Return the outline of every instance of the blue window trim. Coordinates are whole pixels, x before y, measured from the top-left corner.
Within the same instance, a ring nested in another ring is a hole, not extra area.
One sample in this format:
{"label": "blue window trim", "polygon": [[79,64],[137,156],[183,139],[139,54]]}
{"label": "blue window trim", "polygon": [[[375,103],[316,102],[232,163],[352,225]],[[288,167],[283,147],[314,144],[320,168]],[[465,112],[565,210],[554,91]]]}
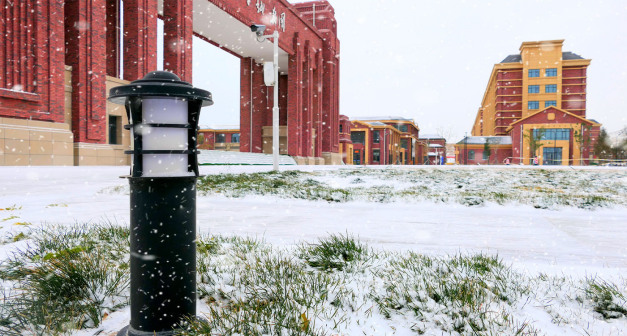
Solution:
{"label": "blue window trim", "polygon": [[528,109],[539,109],[539,101],[528,101]]}
{"label": "blue window trim", "polygon": [[556,101],[554,100],[550,100],[552,101],[545,101],[545,107],[556,106]]}
{"label": "blue window trim", "polygon": [[557,91],[557,85],[555,84],[550,84],[545,86],[545,93],[556,93]]}
{"label": "blue window trim", "polygon": [[557,68],[549,68],[545,70],[545,77],[557,77]]}
{"label": "blue window trim", "polygon": [[528,93],[539,93],[540,91],[540,86],[538,85],[529,85],[528,88]]}
{"label": "blue window trim", "polygon": [[532,78],[536,77],[540,77],[540,69],[529,69],[528,72],[528,77]]}

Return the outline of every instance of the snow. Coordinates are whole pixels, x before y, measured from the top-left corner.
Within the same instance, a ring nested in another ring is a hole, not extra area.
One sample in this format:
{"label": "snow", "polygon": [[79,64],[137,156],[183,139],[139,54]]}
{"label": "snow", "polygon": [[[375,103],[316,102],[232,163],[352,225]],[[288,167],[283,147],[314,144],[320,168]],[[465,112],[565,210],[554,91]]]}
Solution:
{"label": "snow", "polygon": [[[350,233],[374,248],[403,251],[410,250],[429,255],[439,256],[461,252],[497,254],[516,269],[529,274],[543,273],[576,277],[597,276],[620,283],[627,271],[627,212],[624,205],[598,208],[593,210],[564,207],[553,209],[536,209],[529,205],[512,204],[498,205],[489,203],[480,207],[469,207],[461,204],[426,201],[377,203],[362,200],[343,203],[334,203],[255,196],[237,198],[209,195],[199,197],[197,203],[198,233],[260,237],[274,245],[290,247],[303,241],[312,241],[332,233]],[[49,224],[72,225],[76,223],[108,221],[128,226],[129,208],[128,181],[119,177],[128,174],[129,167],[0,167],[0,235],[1,240],[38,225]],[[552,317],[534,307],[525,306],[517,313],[528,316],[552,335],[567,334],[564,329],[551,323]],[[269,171],[271,166],[200,166],[201,175]],[[129,312],[127,308],[109,315],[103,326],[108,330],[118,330],[128,323]],[[356,179],[323,173],[318,179],[335,186],[347,186]],[[320,172],[330,172],[354,168],[317,166],[292,166],[280,168]],[[520,167],[488,168],[484,167],[420,167],[420,169],[494,169],[495,174]],[[624,168],[594,168],[599,173],[609,171],[624,176],[612,182],[626,184],[627,180]],[[0,260],[6,259],[11,250],[26,242],[21,242],[0,245]],[[368,177],[360,186],[405,183],[400,181],[378,180]],[[609,335],[601,323],[597,330],[592,324],[594,335]],[[79,331],[75,335],[91,335],[92,331]],[[376,323],[387,325],[394,322],[382,320]],[[408,166],[389,169],[412,170]],[[204,304],[199,301],[199,312]],[[575,173],[581,169],[569,169]],[[485,179],[494,178],[488,174]]]}

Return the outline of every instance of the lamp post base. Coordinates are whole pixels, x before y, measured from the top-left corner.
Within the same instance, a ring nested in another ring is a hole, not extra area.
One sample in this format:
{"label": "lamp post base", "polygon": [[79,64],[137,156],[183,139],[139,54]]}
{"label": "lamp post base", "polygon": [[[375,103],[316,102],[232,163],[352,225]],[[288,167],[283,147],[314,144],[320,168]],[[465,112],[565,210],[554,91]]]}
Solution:
{"label": "lamp post base", "polygon": [[118,332],[117,336],[170,336],[174,335],[175,331],[174,330],[170,331],[153,332],[149,332],[139,331],[134,329],[129,325],[128,325]]}

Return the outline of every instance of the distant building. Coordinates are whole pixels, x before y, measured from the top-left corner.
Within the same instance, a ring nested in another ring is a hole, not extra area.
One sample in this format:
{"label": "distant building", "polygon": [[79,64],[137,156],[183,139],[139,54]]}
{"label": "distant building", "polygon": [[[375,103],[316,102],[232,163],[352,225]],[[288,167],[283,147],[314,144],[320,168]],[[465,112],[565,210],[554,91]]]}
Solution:
{"label": "distant building", "polygon": [[418,140],[419,134],[419,128],[412,119],[390,116],[372,117],[355,118],[351,123],[351,140],[353,148],[352,153],[353,158],[352,163],[356,165],[407,165],[420,164],[425,148]]}
{"label": "distant building", "polygon": [[206,127],[202,128],[198,131],[198,149],[231,151],[240,152],[240,130],[235,126],[227,126],[225,127],[216,127],[210,128]]}
{"label": "distant building", "polygon": [[[509,137],[511,153],[507,161],[513,163],[530,163],[536,156],[541,164],[554,165],[572,165],[587,164],[592,157],[592,149],[600,130],[600,124],[593,120],[586,119],[587,68],[591,61],[571,52],[562,52],[563,40],[552,40],[548,41],[523,42],[520,48],[520,54],[509,55],[502,61],[494,66],[471,132],[472,137],[466,138],[456,144],[457,163],[475,162],[501,163],[501,157],[492,157],[492,153],[481,150],[475,146],[494,145],[504,154],[506,141],[497,137]],[[491,154],[488,158],[476,158],[477,152],[486,153]],[[469,142],[476,142],[483,138],[485,143],[472,143],[473,148],[468,148]],[[489,139],[494,139],[494,144],[488,143]],[[474,152],[475,159],[470,159]]]}
{"label": "distant building", "polygon": [[440,135],[436,134],[424,134],[419,137],[419,141],[424,144],[428,149],[425,154],[421,163],[423,164],[436,165],[441,165],[446,164],[447,151],[446,146],[446,139]]}

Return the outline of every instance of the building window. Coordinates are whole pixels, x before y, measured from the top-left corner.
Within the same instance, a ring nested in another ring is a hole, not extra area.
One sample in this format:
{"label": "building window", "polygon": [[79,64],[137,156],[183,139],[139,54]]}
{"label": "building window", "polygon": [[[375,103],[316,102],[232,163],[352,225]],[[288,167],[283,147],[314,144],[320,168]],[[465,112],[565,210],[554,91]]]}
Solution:
{"label": "building window", "polygon": [[231,137],[231,143],[239,143],[240,141],[240,133],[233,133]]}
{"label": "building window", "polygon": [[339,133],[343,133],[343,126],[341,123],[339,126]]}
{"label": "building window", "polygon": [[548,77],[556,77],[557,75],[557,68],[550,68],[545,70],[545,76]]}
{"label": "building window", "polygon": [[225,141],[226,137],[224,133],[218,133],[220,134],[216,134],[216,138],[215,143],[225,143]]}
{"label": "building window", "polygon": [[551,100],[549,101],[545,101],[545,107],[554,106],[556,106],[556,102],[555,100]]}
{"label": "building window", "polygon": [[373,143],[378,143],[376,144],[380,143],[380,131],[376,130],[378,131],[373,131]]}
{"label": "building window", "polygon": [[529,69],[528,73],[528,77],[540,77],[540,70],[538,69]]}
{"label": "building window", "polygon": [[545,88],[545,93],[556,93],[557,91],[557,86],[556,84],[552,84],[550,85],[546,85]]}
{"label": "building window", "polygon": [[533,135],[536,140],[570,140],[570,135],[571,129],[565,128],[558,129],[533,129]]}
{"label": "building window", "polygon": [[406,149],[408,149],[409,145],[409,141],[408,140],[410,139],[401,139],[401,148]]}
{"label": "building window", "polygon": [[540,86],[538,85],[529,85],[528,88],[528,93],[539,93],[540,91]]}
{"label": "building window", "polygon": [[532,110],[533,109],[539,109],[539,101],[529,101],[528,104],[528,109]]}
{"label": "building window", "polygon": [[474,160],[475,158],[475,152],[474,150],[470,150],[468,153],[468,159],[470,160]]}
{"label": "building window", "polygon": [[397,127],[396,128],[401,132],[408,132],[408,126],[405,124],[399,124],[395,126]]}
{"label": "building window", "polygon": [[351,141],[355,144],[365,144],[365,132],[363,131],[358,131],[356,132],[351,132]]}
{"label": "building window", "polygon": [[379,163],[380,161],[380,150],[378,149],[373,149],[373,163]]}
{"label": "building window", "polygon": [[122,117],[109,115],[109,144],[120,144],[121,134],[119,134],[121,131],[120,125],[121,123],[121,118]]}
{"label": "building window", "polygon": [[487,151],[484,150],[483,153],[483,160],[489,160],[489,156]]}

